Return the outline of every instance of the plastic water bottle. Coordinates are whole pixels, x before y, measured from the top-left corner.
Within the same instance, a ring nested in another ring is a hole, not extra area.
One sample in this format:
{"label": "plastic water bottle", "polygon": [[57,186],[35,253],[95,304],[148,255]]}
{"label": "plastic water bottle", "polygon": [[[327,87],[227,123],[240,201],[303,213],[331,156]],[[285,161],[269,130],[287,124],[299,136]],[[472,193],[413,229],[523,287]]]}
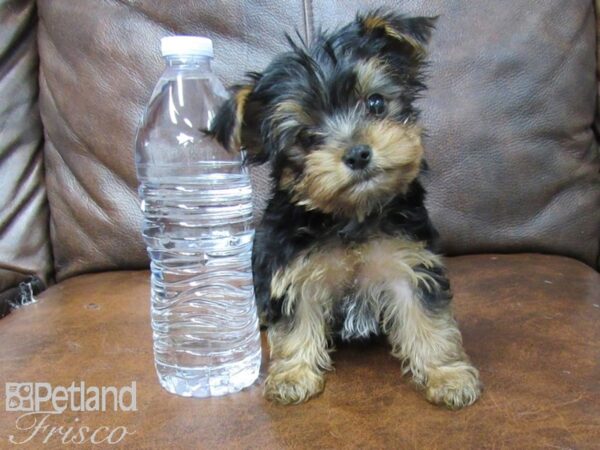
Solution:
{"label": "plastic water bottle", "polygon": [[217,108],[227,95],[225,90],[210,68],[213,52],[211,39],[189,36],[164,37],[160,47],[167,66],[154,90],[139,130],[136,143],[136,162],[142,211],[144,216],[143,235],[151,261],[151,310],[155,363],[161,385],[170,392],[185,396],[204,397],[232,393],[250,385],[257,379],[261,358],[260,340],[251,269],[251,252],[254,233],[252,222],[251,184],[239,154],[230,153],[201,131],[208,129]]}

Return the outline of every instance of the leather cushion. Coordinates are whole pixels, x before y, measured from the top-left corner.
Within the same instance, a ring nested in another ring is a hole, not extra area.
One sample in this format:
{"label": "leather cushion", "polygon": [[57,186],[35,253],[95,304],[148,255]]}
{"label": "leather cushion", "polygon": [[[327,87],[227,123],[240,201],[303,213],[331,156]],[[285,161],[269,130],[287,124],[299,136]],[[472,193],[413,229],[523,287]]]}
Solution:
{"label": "leather cushion", "polygon": [[[596,95],[595,70],[595,31],[592,1],[578,2],[555,0],[533,3],[521,0],[479,2],[477,7],[465,0],[407,0],[402,7],[406,12],[441,16],[431,46],[430,89],[422,102],[424,123],[430,135],[426,142],[431,171],[425,181],[430,192],[429,207],[447,253],[539,251],[569,255],[594,265],[598,254],[600,218],[599,158],[591,128]],[[45,149],[55,263],[59,279],[90,270],[142,267],[148,263],[139,232],[140,223],[133,158],[134,131],[162,66],[158,53],[159,37],[172,33],[203,34],[216,40],[216,70],[227,84],[240,79],[245,71],[263,69],[270,57],[284,46],[283,32],[298,28],[302,34],[312,33],[319,22],[326,28],[350,19],[368,2],[317,1],[269,2],[221,2],[217,5],[199,0],[185,0],[172,4],[156,0],[141,2],[54,1],[40,2],[41,110],[47,134]],[[264,169],[254,172],[258,218],[267,185]],[[390,0],[378,3],[398,6]]]}
{"label": "leather cushion", "polygon": [[[162,449],[169,448],[283,449],[346,448],[490,449],[495,448],[597,448],[600,434],[600,275],[586,265],[569,258],[535,255],[482,255],[447,258],[455,296],[455,308],[467,351],[480,371],[485,387],[482,398],[474,405],[456,413],[428,404],[401,374],[401,363],[390,356],[386,343],[343,345],[333,355],[335,371],[328,374],[324,394],[304,405],[283,407],[264,401],[261,394],[267,364],[266,351],[259,384],[239,394],[204,400],[176,397],[161,389],[154,371],[149,310],[149,274],[145,272],[120,272],[84,275],[67,280],[41,294],[38,303],[21,308],[2,320],[3,338],[0,355],[2,379],[16,381],[38,381],[42,373],[44,382],[64,386],[83,380],[87,386],[122,386],[137,382],[137,412],[84,413],[67,411],[50,419],[49,424],[59,426],[80,422],[75,426],[125,426],[136,433],[123,440],[126,448]],[[22,414],[6,412],[0,415],[0,432],[22,439],[32,433],[15,430],[15,419]],[[58,436],[43,447],[60,448]],[[42,440],[39,434],[29,445],[35,445]]]}
{"label": "leather cushion", "polygon": [[49,215],[44,180],[43,155],[42,146],[43,138],[38,106],[38,57],[36,39],[36,13],[34,1],[0,0],[0,293],[33,275],[48,283],[53,271],[48,226]]}

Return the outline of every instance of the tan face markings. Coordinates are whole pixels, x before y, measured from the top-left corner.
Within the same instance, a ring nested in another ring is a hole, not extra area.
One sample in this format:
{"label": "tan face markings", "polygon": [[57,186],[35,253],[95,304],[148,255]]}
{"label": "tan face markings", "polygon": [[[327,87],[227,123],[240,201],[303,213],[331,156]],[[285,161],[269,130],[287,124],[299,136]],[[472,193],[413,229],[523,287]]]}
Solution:
{"label": "tan face markings", "polygon": [[399,99],[402,93],[402,89],[400,85],[394,81],[393,70],[386,62],[378,58],[371,58],[361,63],[356,66],[357,83],[356,88],[358,95],[363,103],[371,94],[379,94],[383,96],[386,101],[388,113],[395,114],[401,110],[402,105]]}
{"label": "tan face markings", "polygon": [[357,175],[344,164],[342,158],[349,145],[348,141],[337,140],[333,142],[326,143],[306,156],[303,175],[296,184],[292,184],[286,179],[293,194],[293,201],[310,209],[315,209],[327,213],[353,217],[363,218],[392,196],[405,192],[411,182],[415,179],[419,172],[423,151],[421,140],[421,131],[419,127],[400,125],[386,121],[374,121],[358,131],[354,142],[369,145],[373,153],[371,165],[368,171],[368,178],[357,180]]}

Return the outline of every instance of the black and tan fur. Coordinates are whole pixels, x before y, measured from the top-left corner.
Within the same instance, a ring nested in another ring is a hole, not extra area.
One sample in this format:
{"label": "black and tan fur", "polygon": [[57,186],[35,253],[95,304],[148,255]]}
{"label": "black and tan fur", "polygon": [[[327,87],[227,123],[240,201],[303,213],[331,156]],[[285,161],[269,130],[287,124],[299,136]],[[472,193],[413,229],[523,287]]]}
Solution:
{"label": "black and tan fur", "polygon": [[[266,396],[281,403],[300,403],[323,390],[324,372],[332,368],[330,354],[333,338],[354,339],[384,333],[392,345],[392,354],[404,362],[405,373],[410,372],[429,400],[456,409],[473,403],[480,394],[479,376],[462,348],[461,336],[452,315],[450,286],[441,260],[435,253],[436,234],[424,205],[424,192],[418,178],[424,166],[420,127],[414,102],[425,87],[422,80],[426,45],[435,20],[422,17],[413,18],[378,11],[358,16],[355,21],[331,33],[321,33],[310,46],[290,41],[291,50],[276,57],[264,72],[249,74],[248,83],[235,87],[232,97],[220,110],[210,131],[229,149],[245,147],[250,163],[270,163],[274,180],[273,193],[254,241],[253,266],[258,307],[268,331],[272,359],[265,389]],[[358,165],[355,157],[365,159]]]}

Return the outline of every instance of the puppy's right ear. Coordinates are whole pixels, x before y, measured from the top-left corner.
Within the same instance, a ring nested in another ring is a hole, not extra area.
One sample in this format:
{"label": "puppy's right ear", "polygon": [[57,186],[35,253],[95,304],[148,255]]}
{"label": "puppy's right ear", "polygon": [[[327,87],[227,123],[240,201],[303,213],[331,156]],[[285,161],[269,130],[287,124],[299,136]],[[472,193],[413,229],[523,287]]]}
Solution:
{"label": "puppy's right ear", "polygon": [[377,38],[384,38],[389,44],[388,50],[399,49],[405,52],[410,56],[418,58],[423,58],[426,52],[425,48],[430,38],[438,17],[408,17],[381,9],[377,9],[364,15],[358,15],[356,20],[364,33]]}
{"label": "puppy's right ear", "polygon": [[218,111],[210,127],[210,132],[228,151],[239,151],[241,147],[248,152],[248,158],[250,162],[263,163],[265,158],[263,154],[260,134],[261,116],[261,110],[260,105],[254,95],[255,83],[234,86],[231,90],[231,97],[225,101]]}

